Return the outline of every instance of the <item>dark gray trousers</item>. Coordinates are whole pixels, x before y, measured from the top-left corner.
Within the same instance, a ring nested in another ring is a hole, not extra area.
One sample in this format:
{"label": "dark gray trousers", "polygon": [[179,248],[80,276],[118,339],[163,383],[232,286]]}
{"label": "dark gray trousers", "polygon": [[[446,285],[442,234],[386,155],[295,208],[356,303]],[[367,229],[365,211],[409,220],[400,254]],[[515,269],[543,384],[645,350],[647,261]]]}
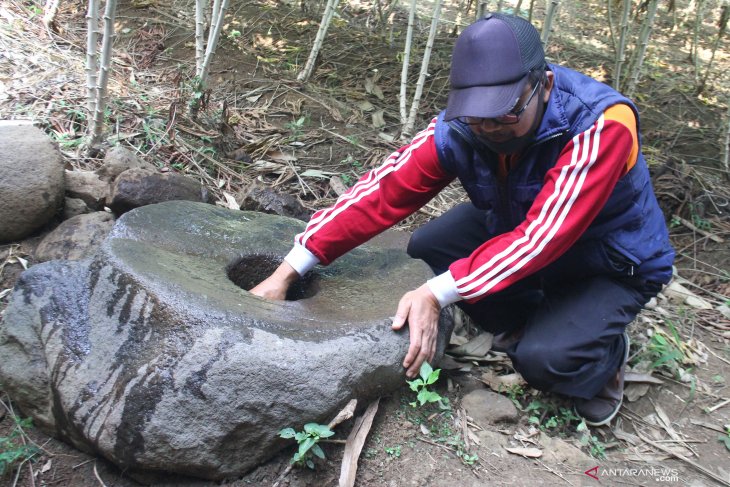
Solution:
{"label": "dark gray trousers", "polygon": [[[515,368],[536,389],[587,399],[593,398],[616,373],[624,356],[624,342],[621,335],[647,301],[661,290],[661,284],[645,281],[637,276],[607,275],[595,274],[586,269],[584,254],[577,248],[570,250],[555,262],[537,273],[505,290],[488,296],[473,304],[463,303],[458,304],[481,328],[495,334],[523,329],[523,337],[506,351]],[[468,255],[491,237],[485,230],[485,213],[466,202],[420,228],[413,234],[408,247],[409,256],[424,260],[436,274],[445,272],[451,263]]]}

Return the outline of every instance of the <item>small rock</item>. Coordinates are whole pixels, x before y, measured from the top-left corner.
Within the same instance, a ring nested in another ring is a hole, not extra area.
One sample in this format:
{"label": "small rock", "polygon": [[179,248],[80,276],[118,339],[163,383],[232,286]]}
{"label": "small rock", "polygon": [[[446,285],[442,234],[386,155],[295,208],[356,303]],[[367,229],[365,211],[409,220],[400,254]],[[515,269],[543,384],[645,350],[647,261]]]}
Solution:
{"label": "small rock", "polygon": [[310,217],[310,212],[304,208],[298,200],[290,195],[276,192],[270,188],[259,186],[255,184],[246,188],[237,200],[242,201],[241,206],[241,210],[256,211],[295,218],[304,221],[308,221]]}
{"label": "small rock", "polygon": [[585,467],[593,466],[596,461],[577,447],[559,438],[549,436],[541,432],[539,438],[539,443],[543,448],[544,456],[544,460],[550,463],[566,464],[573,467],[581,467],[581,471]]}
{"label": "small rock", "polygon": [[110,192],[110,188],[108,183],[100,179],[97,174],[91,171],[78,171],[66,170],[65,175],[66,193],[68,197],[82,199],[88,207],[94,210],[101,210]]}
{"label": "small rock", "polygon": [[64,203],[63,220],[67,220],[74,217],[79,215],[88,213],[91,211],[83,200],[79,198],[72,198],[66,197]]}
{"label": "small rock", "polygon": [[485,428],[489,425],[504,422],[515,423],[518,419],[518,411],[513,403],[507,398],[499,394],[483,389],[481,390],[475,390],[465,395],[462,400],[462,406],[465,408],[468,415],[473,418],[476,423]]}
{"label": "small rock", "polygon": [[625,385],[624,394],[626,398],[629,402],[634,402],[638,400],[642,397],[647,394],[650,388],[650,384],[646,383],[633,383]]}
{"label": "small rock", "polygon": [[207,202],[207,192],[199,182],[195,180],[176,173],[168,173],[164,174],[141,168],[132,168],[121,173],[115,180],[111,194],[108,201],[108,205],[117,216],[135,208],[168,201],[181,200],[199,202]]}
{"label": "small rock", "polygon": [[79,260],[93,254],[111,230],[114,223],[114,216],[105,212],[95,212],[75,216],[65,221],[45,237],[38,246],[35,252],[35,257],[38,262],[61,259],[66,260]]}
{"label": "small rock", "polygon": [[712,309],[712,305],[698,296],[681,284],[675,280],[670,283],[663,291],[669,300],[678,303],[683,303],[698,309]]}
{"label": "small rock", "polygon": [[105,156],[103,165],[95,171],[98,177],[106,182],[111,183],[120,174],[128,169],[137,168],[147,169],[152,171],[156,170],[154,166],[141,160],[131,151],[121,146],[118,146],[111,149]]}

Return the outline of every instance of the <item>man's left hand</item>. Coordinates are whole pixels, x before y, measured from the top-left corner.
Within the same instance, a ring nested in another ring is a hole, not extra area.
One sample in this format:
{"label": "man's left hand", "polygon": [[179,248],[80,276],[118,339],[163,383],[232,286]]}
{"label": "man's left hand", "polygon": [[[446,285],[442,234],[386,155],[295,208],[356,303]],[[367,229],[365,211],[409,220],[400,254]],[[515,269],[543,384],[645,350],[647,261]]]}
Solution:
{"label": "man's left hand", "polygon": [[424,361],[432,361],[435,355],[438,330],[438,320],[440,312],[440,306],[436,298],[426,284],[425,284],[415,290],[408,292],[401,299],[392,326],[392,330],[399,330],[408,322],[410,337],[410,345],[402,366],[407,369],[406,374],[411,379],[417,376]]}

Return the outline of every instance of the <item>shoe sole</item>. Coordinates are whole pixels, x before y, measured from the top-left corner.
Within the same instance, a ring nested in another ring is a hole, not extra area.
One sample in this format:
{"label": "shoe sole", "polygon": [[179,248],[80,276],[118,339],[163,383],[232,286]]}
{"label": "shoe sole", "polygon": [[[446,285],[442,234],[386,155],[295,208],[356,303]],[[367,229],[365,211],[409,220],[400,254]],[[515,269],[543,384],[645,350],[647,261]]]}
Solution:
{"label": "shoe sole", "polygon": [[[610,423],[615,417],[618,413],[623,403],[623,391],[619,402],[614,410],[611,415],[604,419],[600,421],[596,422],[591,421],[583,417],[583,419],[587,425],[595,427],[606,425]],[[628,361],[630,344],[630,339],[628,333],[624,331],[623,335],[625,343],[625,354],[623,362],[623,367],[625,367]]]}

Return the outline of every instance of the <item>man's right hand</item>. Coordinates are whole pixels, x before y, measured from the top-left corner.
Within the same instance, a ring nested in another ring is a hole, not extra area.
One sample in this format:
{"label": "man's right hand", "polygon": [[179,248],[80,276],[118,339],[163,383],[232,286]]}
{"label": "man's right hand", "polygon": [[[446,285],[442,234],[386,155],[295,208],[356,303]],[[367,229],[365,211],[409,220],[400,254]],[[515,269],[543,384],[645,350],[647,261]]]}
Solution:
{"label": "man's right hand", "polygon": [[284,260],[281,265],[266,279],[248,291],[257,296],[270,300],[285,300],[287,291],[290,285],[300,277],[296,270]]}

